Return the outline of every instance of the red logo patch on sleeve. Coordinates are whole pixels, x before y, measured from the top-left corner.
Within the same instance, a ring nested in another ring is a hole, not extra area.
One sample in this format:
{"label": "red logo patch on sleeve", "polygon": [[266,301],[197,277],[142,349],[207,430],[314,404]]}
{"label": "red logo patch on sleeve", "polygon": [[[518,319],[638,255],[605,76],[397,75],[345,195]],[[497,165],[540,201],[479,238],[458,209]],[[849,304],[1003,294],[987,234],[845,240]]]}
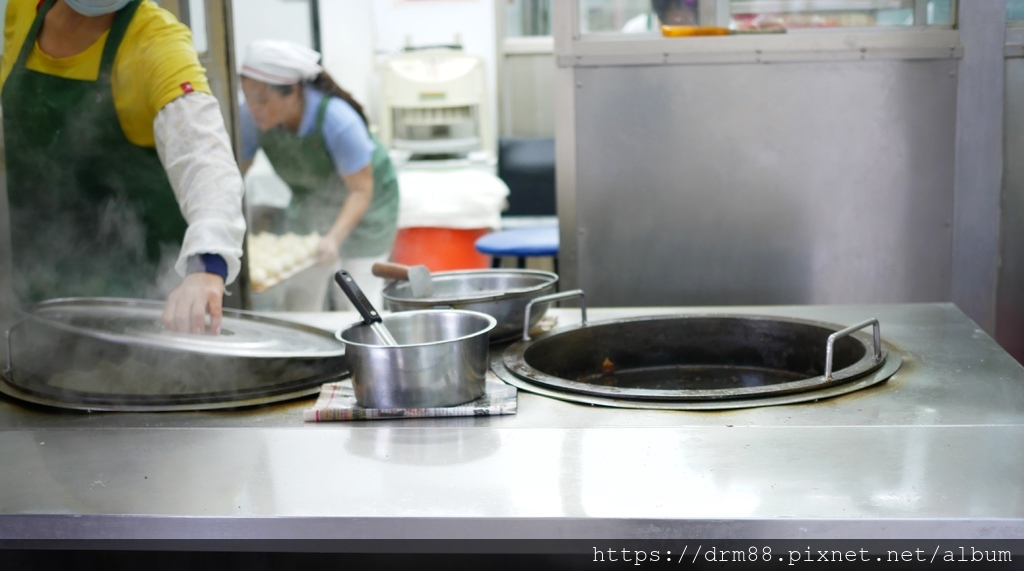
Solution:
{"label": "red logo patch on sleeve", "polygon": [[194,88],[190,82],[185,82],[180,85],[180,86],[184,94],[192,93],[194,92]]}

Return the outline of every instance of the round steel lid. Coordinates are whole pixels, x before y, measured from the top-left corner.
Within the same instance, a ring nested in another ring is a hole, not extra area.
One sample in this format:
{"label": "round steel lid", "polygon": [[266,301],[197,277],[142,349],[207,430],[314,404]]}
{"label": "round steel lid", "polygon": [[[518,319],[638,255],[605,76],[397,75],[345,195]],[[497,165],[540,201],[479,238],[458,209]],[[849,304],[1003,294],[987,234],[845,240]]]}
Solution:
{"label": "round steel lid", "polygon": [[113,298],[67,298],[41,302],[30,309],[29,318],[40,320],[65,331],[117,343],[154,348],[223,356],[270,358],[309,358],[342,356],[345,347],[330,333],[317,328],[245,311],[224,308],[221,335],[180,333],[165,329],[161,321],[164,303],[155,301]]}
{"label": "round steel lid", "polygon": [[0,382],[0,392],[30,403],[62,408],[95,411],[168,411],[222,409],[266,404],[315,394],[323,383],[339,379],[348,373],[344,346],[328,331],[239,310],[225,309],[221,335],[182,334],[164,330],[161,324],[163,302],[113,298],[67,298],[43,302],[32,307],[6,331],[6,366]]}

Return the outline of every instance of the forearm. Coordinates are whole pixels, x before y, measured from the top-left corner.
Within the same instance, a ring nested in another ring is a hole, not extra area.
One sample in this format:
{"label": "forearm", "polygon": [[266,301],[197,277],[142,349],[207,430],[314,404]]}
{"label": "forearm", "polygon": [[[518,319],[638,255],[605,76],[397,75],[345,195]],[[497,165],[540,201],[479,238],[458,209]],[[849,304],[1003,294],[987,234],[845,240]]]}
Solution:
{"label": "forearm", "polygon": [[371,165],[367,166],[359,171],[350,175],[342,177],[349,192],[348,196],[333,223],[326,237],[332,239],[335,243],[340,245],[360,222],[372,203],[374,182]]}
{"label": "forearm", "polygon": [[246,225],[242,210],[243,182],[232,149],[217,100],[208,94],[196,92],[175,99],[161,110],[154,123],[157,150],[188,226],[176,268],[179,274],[185,275],[188,256],[205,253],[219,255],[227,262],[228,273],[226,283],[231,283],[238,274]]}
{"label": "forearm", "polygon": [[358,224],[368,210],[372,200],[372,191],[370,192],[351,192],[342,207],[328,232],[328,236],[340,245]]}

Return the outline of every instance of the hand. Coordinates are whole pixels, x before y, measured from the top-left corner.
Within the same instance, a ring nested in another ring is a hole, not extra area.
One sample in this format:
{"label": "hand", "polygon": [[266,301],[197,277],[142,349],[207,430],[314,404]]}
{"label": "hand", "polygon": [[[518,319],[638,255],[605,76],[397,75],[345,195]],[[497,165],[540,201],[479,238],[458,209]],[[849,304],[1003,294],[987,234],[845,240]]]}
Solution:
{"label": "hand", "polygon": [[338,253],[341,242],[333,237],[329,233],[320,239],[317,248],[317,265],[324,266],[332,266],[338,259]]}
{"label": "hand", "polygon": [[202,272],[187,275],[182,284],[171,293],[166,303],[162,318],[163,325],[172,331],[199,333],[206,333],[205,318],[208,310],[210,317],[209,332],[216,335],[220,333],[222,317],[222,306],[224,290],[224,280],[219,275]]}

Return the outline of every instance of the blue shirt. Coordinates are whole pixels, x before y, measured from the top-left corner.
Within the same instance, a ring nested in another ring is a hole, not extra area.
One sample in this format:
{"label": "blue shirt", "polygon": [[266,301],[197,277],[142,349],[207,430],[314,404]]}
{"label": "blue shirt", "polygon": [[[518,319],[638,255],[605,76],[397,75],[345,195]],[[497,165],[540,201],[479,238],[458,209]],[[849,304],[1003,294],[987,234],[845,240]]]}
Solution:
{"label": "blue shirt", "polygon": [[[336,171],[343,176],[354,174],[370,165],[375,146],[360,116],[351,105],[337,97],[331,97],[328,103],[322,131],[326,148],[331,156]],[[304,98],[304,107],[298,135],[307,136],[315,130],[318,109],[324,94],[307,83],[303,88]],[[240,122],[242,138],[242,151],[243,161],[247,163],[253,159],[258,148],[257,135],[257,128],[247,107],[243,104],[240,110]]]}

